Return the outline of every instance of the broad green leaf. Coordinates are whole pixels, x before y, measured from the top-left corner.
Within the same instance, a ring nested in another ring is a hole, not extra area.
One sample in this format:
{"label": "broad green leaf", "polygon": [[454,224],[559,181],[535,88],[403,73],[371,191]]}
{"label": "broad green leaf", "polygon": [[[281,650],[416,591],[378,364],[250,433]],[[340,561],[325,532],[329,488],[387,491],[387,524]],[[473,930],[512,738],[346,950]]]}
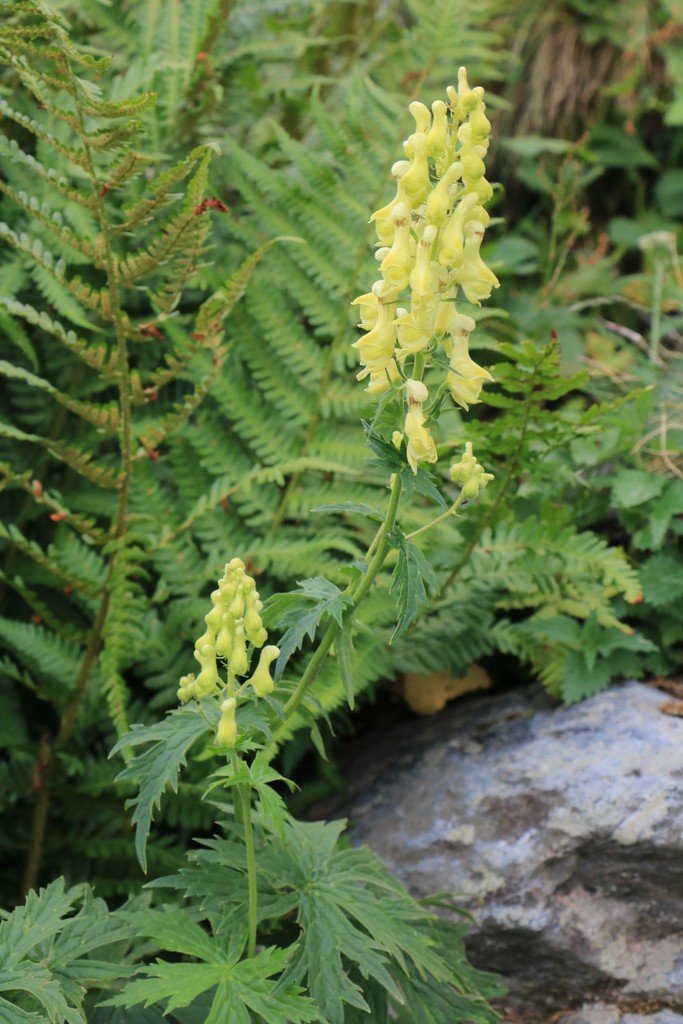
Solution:
{"label": "broad green leaf", "polygon": [[622,508],[631,508],[642,504],[652,499],[660,494],[666,481],[664,477],[642,470],[621,469],[617,474],[614,480],[612,491],[615,503]]}

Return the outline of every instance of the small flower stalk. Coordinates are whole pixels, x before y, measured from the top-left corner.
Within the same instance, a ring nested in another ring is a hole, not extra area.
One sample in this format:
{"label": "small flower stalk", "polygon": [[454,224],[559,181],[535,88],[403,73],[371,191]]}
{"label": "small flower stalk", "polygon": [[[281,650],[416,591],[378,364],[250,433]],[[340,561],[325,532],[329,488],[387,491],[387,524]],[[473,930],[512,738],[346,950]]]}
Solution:
{"label": "small flower stalk", "polygon": [[472,317],[457,310],[458,298],[478,307],[500,283],[481,257],[480,250],[489,217],[485,207],[493,192],[484,172],[491,126],[486,114],[483,88],[470,88],[465,68],[459,69],[458,86],[447,88],[447,102],[436,100],[430,110],[417,100],[409,106],[416,128],[403,145],[405,156],[391,167],[397,190],[392,200],[370,217],[378,236],[377,258],[381,277],[367,293],[357,298],[363,335],[355,343],[361,365],[357,379],[367,381],[366,391],[379,396],[400,386],[407,376],[406,365],[410,359],[413,373],[404,388],[406,411],[404,430],[407,458],[414,473],[420,462],[435,463],[437,455],[424,407],[428,391],[420,379],[441,349],[448,361],[444,384],[456,404],[464,410],[479,402],[482,388],[493,377],[469,355],[469,338],[476,325]]}
{"label": "small flower stalk", "polygon": [[[200,669],[197,675],[188,675],[181,678],[178,693],[179,700],[184,703],[191,699],[199,700],[225,692],[221,705],[221,716],[215,738],[216,746],[231,748],[235,746],[238,737],[237,714],[238,704],[237,695],[251,693],[258,698],[265,697],[274,690],[275,684],[270,673],[270,666],[279,655],[279,649],[272,645],[264,646],[268,637],[261,618],[262,605],[253,577],[247,574],[244,561],[234,557],[225,567],[224,575],[210,596],[212,607],[205,617],[206,631],[196,640],[194,655]],[[248,675],[254,651],[261,649],[258,664],[251,677],[236,690],[236,680]],[[220,675],[226,668],[225,679]]]}

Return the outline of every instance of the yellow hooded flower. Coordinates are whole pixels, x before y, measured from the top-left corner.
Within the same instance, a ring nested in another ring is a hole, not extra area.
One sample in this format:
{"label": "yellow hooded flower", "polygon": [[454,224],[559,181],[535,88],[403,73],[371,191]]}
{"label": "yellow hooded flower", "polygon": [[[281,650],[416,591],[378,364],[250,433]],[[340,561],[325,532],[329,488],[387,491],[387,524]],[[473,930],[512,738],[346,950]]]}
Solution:
{"label": "yellow hooded flower", "polygon": [[456,270],[455,279],[462,289],[468,301],[476,305],[480,305],[482,299],[486,299],[490,296],[492,288],[500,286],[496,276],[486,265],[481,257],[479,252],[484,233],[483,227],[477,221],[471,220],[464,225],[464,232],[466,237],[461,267]]}
{"label": "yellow hooded flower", "polygon": [[270,645],[262,649],[257,668],[249,681],[255,693],[259,697],[263,697],[272,692],[275,687],[275,683],[271,676],[270,665],[279,657],[280,649],[276,646]]}
{"label": "yellow hooded flower", "polygon": [[422,382],[411,379],[407,381],[405,387],[408,400],[408,411],[405,418],[404,430],[407,438],[406,456],[413,473],[417,473],[418,463],[424,461],[431,463],[436,462],[438,457],[433,439],[429,430],[424,424],[423,403],[428,399],[428,390]]}
{"label": "yellow hooded flower", "polygon": [[454,401],[467,411],[471,404],[478,404],[481,391],[485,381],[492,381],[493,379],[489,371],[475,363],[468,354],[469,335],[476,325],[472,318],[456,313],[449,326],[450,338],[446,347],[450,357],[449,361],[450,369],[447,376],[447,382]]}
{"label": "yellow hooded flower", "polygon": [[378,316],[374,327],[365,336],[358,339],[353,346],[359,350],[360,360],[363,368],[357,375],[357,379],[362,380],[369,376],[383,375],[393,359],[395,343],[396,329],[394,323],[393,306],[379,294],[378,299]]}
{"label": "yellow hooded flower", "polygon": [[398,292],[407,286],[411,268],[413,264],[410,209],[406,203],[400,203],[395,208],[392,215],[395,230],[392,244],[387,254],[380,263],[380,269],[386,284],[389,288]]}

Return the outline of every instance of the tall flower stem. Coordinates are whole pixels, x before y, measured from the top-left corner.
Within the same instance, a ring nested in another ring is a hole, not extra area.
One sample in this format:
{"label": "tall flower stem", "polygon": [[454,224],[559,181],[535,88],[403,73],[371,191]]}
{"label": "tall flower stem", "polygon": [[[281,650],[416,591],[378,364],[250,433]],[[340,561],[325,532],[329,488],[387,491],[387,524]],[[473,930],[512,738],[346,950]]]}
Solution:
{"label": "tall flower stem", "polygon": [[255,954],[257,931],[257,877],[253,827],[251,815],[251,802],[249,789],[246,785],[239,788],[239,796],[241,807],[241,814],[244,834],[247,863],[248,891],[248,956],[252,958]]}
{"label": "tall flower stem", "polygon": [[[390,497],[386,516],[368,550],[374,551],[367,569],[361,579],[347,588],[347,592],[353,599],[352,609],[347,609],[347,615],[358,606],[368,592],[385,561],[389,545],[388,536],[395,523],[401,492],[400,474],[395,474],[392,480]],[[331,621],[321,639],[320,643],[308,664],[299,683],[286,704],[284,709],[285,721],[297,710],[317,676],[327,655],[342,627],[335,621]]]}

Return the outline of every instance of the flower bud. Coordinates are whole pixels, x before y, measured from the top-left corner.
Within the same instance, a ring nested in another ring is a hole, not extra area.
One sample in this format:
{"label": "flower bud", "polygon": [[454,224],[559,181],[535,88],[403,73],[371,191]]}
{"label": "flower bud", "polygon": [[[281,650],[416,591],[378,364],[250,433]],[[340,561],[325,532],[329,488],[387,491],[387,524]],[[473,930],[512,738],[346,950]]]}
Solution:
{"label": "flower bud", "polygon": [[260,656],[258,665],[250,680],[251,685],[255,693],[259,697],[263,697],[272,692],[275,688],[275,684],[270,672],[270,664],[277,659],[280,653],[279,647],[270,645],[263,648]]}
{"label": "flower bud", "polygon": [[222,658],[228,658],[233,644],[233,621],[228,613],[223,613],[221,628],[216,640],[216,654]]}
{"label": "flower bud", "polygon": [[240,624],[236,624],[232,647],[229,656],[229,666],[235,676],[242,676],[247,672],[248,666],[248,658],[244,633],[244,627]]}
{"label": "flower bud", "polygon": [[179,683],[179,687],[177,692],[178,700],[182,703],[184,703],[195,696],[196,691],[195,678],[194,674],[189,674],[180,678]]}
{"label": "flower bud", "polygon": [[465,453],[458,462],[453,464],[450,469],[450,475],[453,482],[461,486],[463,497],[469,500],[476,498],[481,490],[485,488],[490,480],[494,479],[493,474],[487,473],[473,454],[471,442],[467,442]]}
{"label": "flower bud", "polygon": [[433,121],[432,125],[427,134],[427,151],[429,155],[434,158],[440,157],[446,149],[448,140],[447,111],[448,111],[447,104],[440,100],[436,100],[432,105]]}
{"label": "flower bud", "polygon": [[237,738],[236,708],[237,706],[236,699],[231,697],[224,700],[221,705],[221,718],[219,722],[215,738],[215,745],[222,747],[234,748]]}
{"label": "flower bud", "polygon": [[207,643],[196,649],[194,653],[195,659],[199,662],[201,669],[197,677],[194,685],[198,694],[205,695],[213,691],[220,683],[216,662],[216,654],[214,646]]}
{"label": "flower bud", "polygon": [[409,403],[424,403],[428,397],[428,390],[425,384],[421,381],[410,379],[405,382],[406,393]]}

